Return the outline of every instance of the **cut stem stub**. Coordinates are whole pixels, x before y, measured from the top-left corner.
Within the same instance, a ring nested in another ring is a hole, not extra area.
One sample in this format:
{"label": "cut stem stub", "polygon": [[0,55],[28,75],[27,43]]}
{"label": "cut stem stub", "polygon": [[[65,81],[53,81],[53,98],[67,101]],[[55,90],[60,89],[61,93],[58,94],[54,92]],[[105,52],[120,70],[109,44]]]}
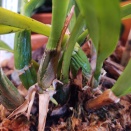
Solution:
{"label": "cut stem stub", "polygon": [[115,97],[115,94],[109,89],[105,91],[100,95],[98,97],[94,99],[92,99],[85,103],[85,108],[87,111],[91,109],[96,110],[94,109],[98,109],[106,105],[108,105],[112,103],[116,103],[119,102],[120,98],[119,99],[116,95]]}

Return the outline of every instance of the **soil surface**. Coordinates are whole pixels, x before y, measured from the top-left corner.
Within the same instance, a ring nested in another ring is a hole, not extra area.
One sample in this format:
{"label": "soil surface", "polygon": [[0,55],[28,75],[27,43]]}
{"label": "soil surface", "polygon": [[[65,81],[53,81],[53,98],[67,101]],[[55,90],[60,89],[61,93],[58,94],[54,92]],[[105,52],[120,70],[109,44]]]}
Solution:
{"label": "soil surface", "polygon": [[[51,101],[49,105],[49,109],[46,122],[45,131],[101,131],[131,131],[131,95],[123,96],[118,103],[112,103],[95,110],[90,108],[89,110],[85,109],[85,102],[89,101],[97,97],[104,91],[111,88],[114,84],[123,71],[124,67],[121,63],[123,57],[123,53],[127,47],[119,42],[117,47],[114,53],[104,62],[103,69],[103,73],[101,76],[101,81],[99,86],[95,89],[90,88],[90,86],[85,82],[80,69],[76,77],[71,80],[70,91],[71,92],[66,104],[55,106]],[[26,131],[30,130],[33,131],[37,131],[38,119],[38,97],[36,94],[35,99],[31,113],[32,114],[29,122],[26,117],[23,115],[20,116],[11,120],[6,118],[10,113],[0,104],[0,130],[5,131]],[[17,88],[20,84],[18,77],[14,70],[13,56],[11,59],[2,63],[3,70],[8,77],[14,84]],[[34,60],[35,60],[39,63],[41,58],[44,51],[44,47],[40,47],[42,48],[35,50],[32,55]],[[84,51],[89,59],[90,62],[91,60],[90,42],[86,42],[82,47]]]}

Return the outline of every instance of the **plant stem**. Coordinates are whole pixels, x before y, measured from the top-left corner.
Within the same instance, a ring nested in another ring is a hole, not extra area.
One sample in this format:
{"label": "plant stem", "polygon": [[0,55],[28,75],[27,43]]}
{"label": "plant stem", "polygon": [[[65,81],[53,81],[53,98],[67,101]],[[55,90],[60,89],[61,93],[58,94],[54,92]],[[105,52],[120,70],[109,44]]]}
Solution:
{"label": "plant stem", "polygon": [[69,0],[64,1],[54,0],[53,1],[53,9],[52,26],[50,36],[47,44],[46,47],[44,54],[41,61],[38,73],[38,82],[39,86],[43,88],[44,89],[48,88],[51,84],[53,80],[55,77],[57,69],[59,57],[61,49],[61,41],[60,43],[61,38],[62,30],[64,26],[64,22],[67,14],[67,10],[69,2]]}
{"label": "plant stem", "polygon": [[69,0],[63,1],[65,2],[57,0],[53,0],[53,8],[52,6],[53,10],[53,12],[52,16],[53,14],[51,25],[52,25],[51,32],[46,48],[46,49],[50,50],[54,49],[52,50],[56,49],[57,45],[58,47],[59,39],[62,31],[63,25],[64,27],[64,22],[66,17],[67,11]]}
{"label": "plant stem", "polygon": [[61,76],[62,82],[67,83],[68,83],[68,79],[69,71],[70,62],[73,50],[78,37],[82,28],[84,23],[83,18],[81,14],[80,13],[77,19],[77,21],[72,31],[69,39],[67,43],[64,55],[62,70],[62,74]]}
{"label": "plant stem", "polygon": [[95,71],[94,76],[95,79],[98,83],[99,81],[100,76],[103,63],[99,63],[99,59],[98,61],[99,58],[97,58]]}

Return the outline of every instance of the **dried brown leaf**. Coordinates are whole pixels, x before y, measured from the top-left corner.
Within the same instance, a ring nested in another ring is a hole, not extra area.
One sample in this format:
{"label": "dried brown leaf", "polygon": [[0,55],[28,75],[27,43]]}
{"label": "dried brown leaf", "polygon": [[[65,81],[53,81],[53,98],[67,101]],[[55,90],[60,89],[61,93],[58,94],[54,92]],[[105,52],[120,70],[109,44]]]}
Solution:
{"label": "dried brown leaf", "polygon": [[25,100],[25,102],[11,113],[7,118],[10,119],[15,116],[17,117],[21,115],[22,114],[26,115],[25,114],[25,113],[28,107],[29,101],[27,100]]}
{"label": "dried brown leaf", "polygon": [[57,49],[59,51],[61,47],[62,41],[64,37],[66,30],[68,33],[68,30],[67,29],[70,23],[72,17],[74,13],[74,5],[71,9],[71,10],[65,21],[64,26],[62,30],[62,31],[59,42]]}
{"label": "dried brown leaf", "polygon": [[88,40],[85,44],[84,42],[84,46],[83,44],[82,49],[87,56],[88,57],[92,56],[91,55],[91,46]]}
{"label": "dried brown leaf", "polygon": [[76,79],[74,79],[74,84],[78,86],[79,86],[79,87],[82,91],[82,69],[81,67],[78,71],[77,76],[76,74]]}
{"label": "dried brown leaf", "polygon": [[22,96],[26,97],[28,93],[27,89],[21,84],[17,87],[17,88],[19,92]]}
{"label": "dried brown leaf", "polygon": [[30,114],[33,104],[35,98],[36,90],[33,90],[31,96],[31,98],[30,98],[27,112],[26,117],[27,115],[28,121],[30,117]]}
{"label": "dried brown leaf", "polygon": [[42,93],[44,94],[39,94],[39,118],[38,131],[43,131],[45,127],[46,118],[47,116],[48,108],[50,97],[48,93]]}
{"label": "dried brown leaf", "polygon": [[[34,99],[35,95],[37,88],[36,90],[36,85],[34,85],[31,87],[30,88],[28,91],[28,96],[27,94],[26,99],[23,104],[13,111],[7,118],[9,119],[15,116],[17,117],[21,115],[21,114],[25,114],[23,115],[27,116],[28,120],[29,119],[30,113]],[[26,112],[27,110],[27,114]]]}

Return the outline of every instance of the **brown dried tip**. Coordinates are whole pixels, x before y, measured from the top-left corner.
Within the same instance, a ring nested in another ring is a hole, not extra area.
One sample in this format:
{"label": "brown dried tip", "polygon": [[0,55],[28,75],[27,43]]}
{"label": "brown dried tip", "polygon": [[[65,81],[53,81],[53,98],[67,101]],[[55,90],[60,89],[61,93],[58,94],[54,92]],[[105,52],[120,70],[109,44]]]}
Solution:
{"label": "brown dried tip", "polygon": [[85,108],[86,110],[93,109],[97,109],[102,107],[106,105],[108,105],[112,103],[116,103],[119,102],[120,98],[119,98],[116,96],[115,95],[112,91],[113,90],[107,89],[109,90],[104,91],[101,95],[94,99],[92,99],[85,103]]}

